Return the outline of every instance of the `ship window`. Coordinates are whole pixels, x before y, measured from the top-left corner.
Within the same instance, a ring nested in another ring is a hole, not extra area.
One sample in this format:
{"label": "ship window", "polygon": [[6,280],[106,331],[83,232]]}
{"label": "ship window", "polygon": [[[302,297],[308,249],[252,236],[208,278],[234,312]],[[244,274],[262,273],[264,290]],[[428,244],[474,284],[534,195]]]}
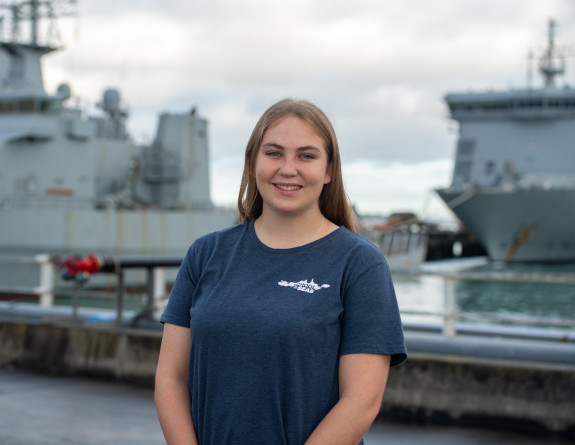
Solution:
{"label": "ship window", "polygon": [[458,180],[466,183],[470,182],[473,164],[473,157],[475,141],[471,139],[459,139],[457,146],[457,150],[455,162],[454,174],[458,179]]}
{"label": "ship window", "polygon": [[0,114],[15,113],[31,113],[39,111],[43,113],[48,113],[57,111],[61,108],[61,104],[59,101],[49,100],[43,100],[38,102],[33,99],[22,99],[15,101],[6,101],[0,102]]}
{"label": "ship window", "polygon": [[525,101],[520,101],[519,106],[522,108],[541,108],[542,106],[542,101],[540,100],[523,100]]}
{"label": "ship window", "polygon": [[474,150],[474,141],[472,140],[465,140],[465,139],[459,141],[457,149],[457,155],[472,155]]}
{"label": "ship window", "polygon": [[18,111],[23,112],[33,112],[34,110],[34,102],[32,99],[22,100],[17,103]]}
{"label": "ship window", "polygon": [[62,107],[62,102],[58,100],[44,100],[40,102],[39,107],[41,113],[51,113],[58,112]]}
{"label": "ship window", "polygon": [[13,113],[14,109],[14,104],[11,102],[0,102],[0,113]]}
{"label": "ship window", "polygon": [[471,175],[472,163],[469,161],[458,161],[455,166],[455,172],[454,172],[457,177],[464,182],[469,182],[471,179]]}
{"label": "ship window", "polygon": [[485,173],[488,175],[490,175],[494,173],[495,167],[495,162],[491,160],[489,161],[487,161],[485,165]]}
{"label": "ship window", "polygon": [[493,103],[489,104],[486,104],[482,107],[484,111],[507,111],[508,109],[508,104],[506,103]]}

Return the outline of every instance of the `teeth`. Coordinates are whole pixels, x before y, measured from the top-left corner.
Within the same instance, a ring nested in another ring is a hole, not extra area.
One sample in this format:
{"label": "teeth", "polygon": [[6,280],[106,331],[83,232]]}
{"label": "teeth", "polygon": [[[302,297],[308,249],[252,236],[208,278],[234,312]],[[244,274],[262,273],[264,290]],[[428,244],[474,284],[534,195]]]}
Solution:
{"label": "teeth", "polygon": [[301,188],[301,186],[295,185],[291,186],[279,185],[279,184],[275,186],[281,190],[290,191],[297,190]]}

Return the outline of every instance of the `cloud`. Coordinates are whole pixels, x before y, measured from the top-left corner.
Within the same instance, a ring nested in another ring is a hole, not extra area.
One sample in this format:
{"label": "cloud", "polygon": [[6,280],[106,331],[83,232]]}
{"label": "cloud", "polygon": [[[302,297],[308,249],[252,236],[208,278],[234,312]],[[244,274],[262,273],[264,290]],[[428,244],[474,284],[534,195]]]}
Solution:
{"label": "cloud", "polygon": [[[541,51],[547,41],[547,19],[558,18],[558,43],[575,42],[575,6],[571,0],[434,0],[404,0],[400,2],[373,0],[294,0],[288,1],[266,0],[173,0],[165,3],[152,0],[83,0],[79,5],[79,19],[62,21],[62,31],[67,50],[47,57],[46,84],[50,92],[62,81],[69,80],[84,104],[97,102],[103,89],[114,85],[121,89],[124,102],[131,112],[130,130],[139,141],[152,139],[158,114],[163,111],[186,112],[194,106],[208,119],[213,163],[212,190],[218,202],[235,202],[234,184],[238,183],[244,146],[259,115],[276,100],[288,96],[308,98],[321,106],[332,118],[338,134],[351,191],[359,207],[388,209],[401,205],[419,207],[432,183],[448,184],[457,128],[448,118],[443,98],[446,92],[524,87],[527,79],[527,51]],[[573,61],[568,59],[568,80],[573,78]]]}
{"label": "cloud", "polygon": [[386,214],[399,211],[414,211],[422,216],[434,218],[445,216],[446,210],[434,193],[433,189],[449,185],[446,179],[450,176],[453,164],[450,159],[438,160],[413,164],[395,162],[390,164],[364,161],[354,162],[344,166],[343,170],[345,183],[350,199],[356,206],[359,213],[381,213]]}

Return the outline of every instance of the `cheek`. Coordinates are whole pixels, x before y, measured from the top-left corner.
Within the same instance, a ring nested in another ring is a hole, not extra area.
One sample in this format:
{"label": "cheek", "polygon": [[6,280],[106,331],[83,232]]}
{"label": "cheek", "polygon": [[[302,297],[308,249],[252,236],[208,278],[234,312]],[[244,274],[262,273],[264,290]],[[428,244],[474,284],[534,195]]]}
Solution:
{"label": "cheek", "polygon": [[261,163],[259,163],[256,159],[256,161],[252,169],[251,176],[256,179],[260,176],[261,176]]}
{"label": "cheek", "polygon": [[261,184],[264,182],[269,175],[267,171],[265,163],[261,163],[256,160],[256,162],[252,170],[252,178],[254,179],[255,183],[259,190]]}
{"label": "cheek", "polygon": [[257,179],[261,174],[262,163],[261,162],[259,154],[254,161],[250,173],[252,178]]}

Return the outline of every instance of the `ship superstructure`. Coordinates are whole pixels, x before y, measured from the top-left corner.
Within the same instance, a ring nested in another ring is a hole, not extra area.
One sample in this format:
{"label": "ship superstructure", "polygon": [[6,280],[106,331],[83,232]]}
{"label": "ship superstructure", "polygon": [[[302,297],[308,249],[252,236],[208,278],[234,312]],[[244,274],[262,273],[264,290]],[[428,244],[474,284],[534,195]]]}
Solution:
{"label": "ship superstructure", "polygon": [[[0,41],[0,252],[19,253],[87,253],[95,251],[104,254],[183,254],[190,243],[199,235],[234,224],[236,211],[215,208],[210,198],[208,138],[208,122],[193,109],[183,114],[164,113],[160,116],[155,141],[148,146],[136,145],[126,131],[127,111],[123,108],[119,92],[113,88],[104,91],[97,116],[88,116],[79,108],[72,105],[70,85],[62,83],[52,95],[44,90],[40,58],[58,48],[38,41],[38,23],[42,17],[55,17],[55,1],[21,1],[0,5],[11,14],[11,39]],[[28,41],[22,42],[19,36],[21,22],[26,20],[31,24]]]}
{"label": "ship superstructure", "polygon": [[556,77],[565,71],[564,59],[558,54],[554,40],[555,23],[550,20],[547,49],[540,60],[539,70],[544,80],[543,87],[494,92],[449,94],[445,98],[452,119],[460,123],[452,182],[449,188],[436,190],[441,197],[455,214],[480,240],[492,260],[512,262],[534,262],[575,261],[575,89],[568,86],[560,87],[556,85]]}

